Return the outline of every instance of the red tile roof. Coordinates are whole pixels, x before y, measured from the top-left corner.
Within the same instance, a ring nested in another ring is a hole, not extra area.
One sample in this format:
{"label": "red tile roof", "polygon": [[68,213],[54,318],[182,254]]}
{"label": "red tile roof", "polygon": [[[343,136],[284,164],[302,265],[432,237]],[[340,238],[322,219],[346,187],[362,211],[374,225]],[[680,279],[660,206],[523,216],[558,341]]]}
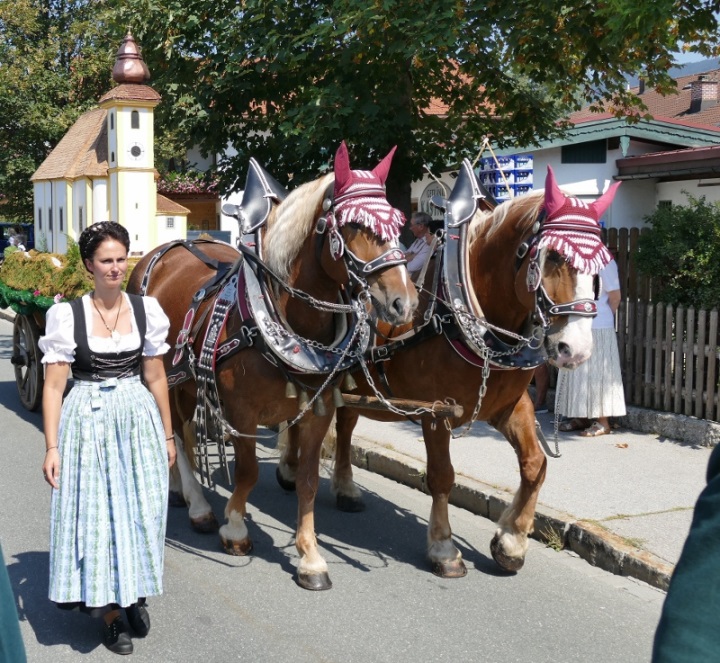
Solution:
{"label": "red tile roof", "polygon": [[[641,114],[648,113],[656,120],[670,120],[677,124],[682,124],[686,126],[703,127],[717,130],[720,125],[720,100],[697,112],[691,112],[691,82],[699,80],[700,75],[707,81],[716,82],[716,88],[720,88],[720,68],[699,74],[695,73],[691,75],[681,76],[676,79],[677,94],[662,95],[653,89],[646,89],[639,96],[647,107],[647,111],[637,111]],[[612,117],[612,113],[594,113],[587,107],[569,116],[570,121],[575,124]],[[632,90],[638,93],[640,88],[635,86]],[[720,96],[720,89],[716,92]]]}

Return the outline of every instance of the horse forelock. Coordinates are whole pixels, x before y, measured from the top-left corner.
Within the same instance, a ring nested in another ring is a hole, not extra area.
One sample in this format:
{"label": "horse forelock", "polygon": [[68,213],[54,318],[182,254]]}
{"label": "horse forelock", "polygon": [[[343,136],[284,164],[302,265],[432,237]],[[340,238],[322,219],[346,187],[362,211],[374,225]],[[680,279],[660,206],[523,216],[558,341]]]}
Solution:
{"label": "horse forelock", "polygon": [[282,203],[273,209],[269,218],[264,246],[266,263],[284,280],[289,278],[291,267],[309,234],[313,232],[314,226],[322,208],[323,194],[334,178],[334,174],[327,174],[321,178],[302,185],[292,191]]}
{"label": "horse forelock", "polygon": [[477,240],[486,241],[492,237],[509,223],[518,234],[523,235],[537,219],[544,199],[542,190],[521,196],[500,204],[491,212],[478,211],[471,221],[468,238],[471,246]]}

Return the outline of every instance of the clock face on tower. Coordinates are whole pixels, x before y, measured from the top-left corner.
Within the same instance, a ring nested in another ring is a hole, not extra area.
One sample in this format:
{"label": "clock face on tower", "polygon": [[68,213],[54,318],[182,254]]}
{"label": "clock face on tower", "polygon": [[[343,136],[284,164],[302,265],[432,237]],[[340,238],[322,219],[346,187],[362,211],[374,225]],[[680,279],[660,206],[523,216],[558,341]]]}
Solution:
{"label": "clock face on tower", "polygon": [[140,142],[135,142],[131,144],[128,150],[128,154],[131,160],[138,161],[143,157],[145,151],[143,146]]}

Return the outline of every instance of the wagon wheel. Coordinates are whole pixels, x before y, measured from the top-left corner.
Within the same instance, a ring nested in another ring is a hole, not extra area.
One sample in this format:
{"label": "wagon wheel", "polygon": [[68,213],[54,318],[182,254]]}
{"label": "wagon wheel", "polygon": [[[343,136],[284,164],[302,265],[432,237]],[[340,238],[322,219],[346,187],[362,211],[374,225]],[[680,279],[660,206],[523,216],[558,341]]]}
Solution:
{"label": "wagon wheel", "polygon": [[15,318],[13,330],[13,354],[10,362],[14,365],[16,383],[21,403],[29,411],[36,411],[41,404],[44,378],[43,367],[41,361],[41,353],[38,347],[38,342],[40,334],[38,326],[32,316],[18,314]]}

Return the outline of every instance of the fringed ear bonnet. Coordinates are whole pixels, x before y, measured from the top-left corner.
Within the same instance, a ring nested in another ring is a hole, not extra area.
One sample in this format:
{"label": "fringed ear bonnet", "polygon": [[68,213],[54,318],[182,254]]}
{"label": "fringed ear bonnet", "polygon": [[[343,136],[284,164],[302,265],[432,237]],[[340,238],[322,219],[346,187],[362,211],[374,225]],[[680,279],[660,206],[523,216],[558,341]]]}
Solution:
{"label": "fringed ear bonnet", "polygon": [[545,216],[542,226],[539,248],[548,247],[563,255],[574,268],[583,273],[596,274],[612,260],[612,255],[600,239],[601,231],[599,220],[610,205],[620,182],[613,183],[604,194],[593,203],[588,203],[573,197],[566,196],[557,185],[552,168],[549,165],[546,179],[544,208]]}
{"label": "fringed ear bonnet", "polygon": [[405,220],[401,211],[394,208],[387,202],[385,184],[396,147],[371,171],[351,170],[346,143],[343,141],[337,151],[334,163],[335,182],[334,189],[334,218],[338,227],[351,222],[358,223],[366,227],[385,241],[395,240],[398,236]]}

